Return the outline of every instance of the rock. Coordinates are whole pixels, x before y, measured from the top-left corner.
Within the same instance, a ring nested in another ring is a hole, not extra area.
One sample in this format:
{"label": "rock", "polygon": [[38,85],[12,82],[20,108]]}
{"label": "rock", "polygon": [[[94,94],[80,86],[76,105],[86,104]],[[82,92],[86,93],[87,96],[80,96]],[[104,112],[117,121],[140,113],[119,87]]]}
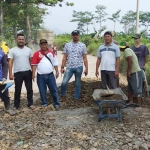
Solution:
{"label": "rock", "polygon": [[134,135],[132,133],[128,132],[127,131],[126,135],[131,138],[133,138]]}
{"label": "rock", "polygon": [[10,109],[7,109],[4,111],[12,116],[17,114],[14,110]]}
{"label": "rock", "polygon": [[148,147],[146,143],[140,145],[140,150],[148,150]]}
{"label": "rock", "polygon": [[150,121],[146,121],[146,126],[147,124],[150,128]]}
{"label": "rock", "polygon": [[133,145],[133,150],[139,150],[139,145]]}

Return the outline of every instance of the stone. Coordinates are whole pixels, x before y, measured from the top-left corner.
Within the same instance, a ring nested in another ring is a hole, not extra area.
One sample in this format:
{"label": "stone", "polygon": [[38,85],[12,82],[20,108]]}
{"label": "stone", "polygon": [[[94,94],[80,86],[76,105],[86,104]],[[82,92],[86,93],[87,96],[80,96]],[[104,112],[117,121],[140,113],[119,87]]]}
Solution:
{"label": "stone", "polygon": [[150,128],[150,121],[146,121],[146,126],[147,124]]}
{"label": "stone", "polygon": [[128,132],[126,134],[129,138],[133,138],[134,135],[132,133]]}
{"label": "stone", "polygon": [[140,150],[148,150],[148,147],[146,143],[140,145]]}

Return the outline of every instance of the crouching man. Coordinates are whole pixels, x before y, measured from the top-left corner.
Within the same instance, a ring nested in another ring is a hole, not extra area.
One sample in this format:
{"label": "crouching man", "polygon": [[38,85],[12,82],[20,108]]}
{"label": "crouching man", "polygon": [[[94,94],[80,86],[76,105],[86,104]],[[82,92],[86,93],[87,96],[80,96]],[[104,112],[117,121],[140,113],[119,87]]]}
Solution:
{"label": "crouching man", "polygon": [[138,63],[138,60],[133,50],[129,48],[128,43],[126,42],[121,42],[119,47],[120,47],[121,52],[122,51],[124,51],[124,55],[126,59],[127,65],[127,73],[128,89],[128,94],[129,104],[132,104],[133,102],[133,96],[135,97],[139,106],[135,108],[135,111],[140,111],[141,109],[141,104],[142,88],[143,78],[143,74]]}

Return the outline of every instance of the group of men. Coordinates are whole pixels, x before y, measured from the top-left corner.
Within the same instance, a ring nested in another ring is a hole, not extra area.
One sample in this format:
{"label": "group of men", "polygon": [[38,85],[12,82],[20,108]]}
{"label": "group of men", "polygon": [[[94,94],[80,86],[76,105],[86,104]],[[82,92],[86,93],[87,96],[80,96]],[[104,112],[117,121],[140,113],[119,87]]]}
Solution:
{"label": "group of men", "polygon": [[[39,43],[40,49],[33,54],[31,49],[25,46],[25,36],[22,34],[18,34],[16,39],[17,43],[17,46],[11,49],[8,55],[9,77],[10,80],[14,80],[15,84],[14,103],[13,110],[19,109],[20,105],[20,97],[22,85],[24,81],[27,92],[28,107],[33,110],[36,108],[33,104],[33,95],[32,80],[34,81],[36,77],[41,99],[41,105],[44,107],[48,105],[48,101],[46,97],[47,87],[48,87],[54,102],[53,104],[56,110],[59,110],[60,106],[60,101],[56,84],[56,80],[59,76],[58,62],[57,58],[55,54],[52,50],[48,48],[48,43],[46,39],[41,39]],[[111,89],[117,88],[117,84],[119,76],[120,56],[120,50],[124,52],[127,64],[128,95],[129,103],[133,103],[133,96],[137,98],[138,105],[140,106],[135,109],[140,111],[141,107],[142,86],[144,79],[144,73],[145,69],[146,57],[149,53],[148,49],[145,45],[141,44],[141,35],[137,34],[133,37],[135,41],[135,46],[129,48],[128,43],[126,42],[121,42],[120,46],[116,45],[113,41],[111,32],[108,31],[104,33],[104,42],[99,48],[97,53],[96,70],[95,75],[98,76],[99,74],[99,67],[101,66],[100,72],[101,73],[102,86],[105,90],[107,86]],[[81,78],[83,71],[83,63],[85,67],[84,74],[88,76],[88,64],[86,46],[84,43],[80,42],[80,33],[78,30],[74,30],[71,34],[72,38],[71,42],[66,43],[63,49],[63,56],[60,73],[64,74],[63,79],[61,86],[61,98],[66,97],[67,84],[73,75],[75,76],[75,85],[74,100],[79,100],[80,96],[81,86]],[[0,80],[6,79],[5,72]]]}

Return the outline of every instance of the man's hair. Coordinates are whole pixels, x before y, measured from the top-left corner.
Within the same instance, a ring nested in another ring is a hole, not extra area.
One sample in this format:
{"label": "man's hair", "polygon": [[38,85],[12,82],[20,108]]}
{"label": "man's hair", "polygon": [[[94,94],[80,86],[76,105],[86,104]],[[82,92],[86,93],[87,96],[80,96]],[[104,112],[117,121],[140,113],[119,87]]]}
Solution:
{"label": "man's hair", "polygon": [[18,37],[19,36],[24,36],[25,38],[24,34],[20,33],[18,34],[17,35],[17,39]]}

